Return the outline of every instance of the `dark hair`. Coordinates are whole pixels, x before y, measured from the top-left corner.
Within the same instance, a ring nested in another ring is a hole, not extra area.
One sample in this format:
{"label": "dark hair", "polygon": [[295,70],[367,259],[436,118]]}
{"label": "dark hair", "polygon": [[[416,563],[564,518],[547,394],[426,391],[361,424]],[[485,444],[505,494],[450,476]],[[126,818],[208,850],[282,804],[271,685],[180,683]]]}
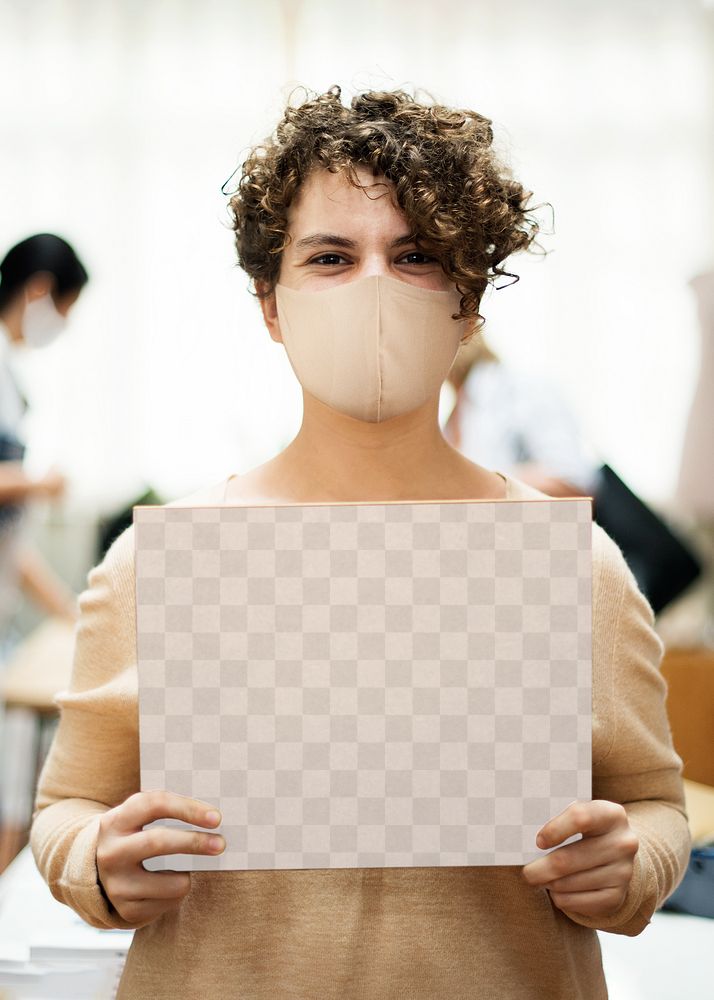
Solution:
{"label": "dark hair", "polygon": [[72,246],[59,236],[47,233],[40,233],[29,237],[13,246],[0,263],[0,312],[2,312],[33,275],[42,272],[49,272],[54,278],[53,294],[56,298],[82,288],[88,282],[88,274]]}
{"label": "dark hair", "polygon": [[493,133],[490,120],[474,111],[420,101],[405,91],[362,93],[352,98],[350,107],[343,106],[338,85],[296,107],[288,105],[272,136],[250,150],[229,205],[239,263],[257,286],[258,281],[270,293],[277,282],[281,253],[289,241],[287,215],[300,187],[315,167],[344,172],[349,182],[360,188],[354,165],[364,164],[394,183],[396,199],[415,235],[417,247],[437,255],[444,271],[462,293],[460,315],[480,322],[479,305],[486,286],[502,275],[517,279],[502,263],[515,252],[529,248],[540,227],[529,206],[531,194],[511,176],[492,148]]}

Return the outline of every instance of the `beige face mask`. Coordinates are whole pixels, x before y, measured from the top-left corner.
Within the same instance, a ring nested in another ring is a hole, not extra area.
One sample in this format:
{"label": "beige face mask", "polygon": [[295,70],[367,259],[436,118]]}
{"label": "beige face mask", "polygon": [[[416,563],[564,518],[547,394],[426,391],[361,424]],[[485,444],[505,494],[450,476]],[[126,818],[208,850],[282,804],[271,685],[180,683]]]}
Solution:
{"label": "beige face mask", "polygon": [[456,290],[436,291],[416,286],[388,276],[376,275],[317,291],[298,291],[278,284],[275,290],[280,332],[293,370],[304,389],[329,406],[357,419],[376,423],[414,410],[438,391],[455,358],[460,340],[468,330],[468,321],[450,318],[459,311],[460,295]]}

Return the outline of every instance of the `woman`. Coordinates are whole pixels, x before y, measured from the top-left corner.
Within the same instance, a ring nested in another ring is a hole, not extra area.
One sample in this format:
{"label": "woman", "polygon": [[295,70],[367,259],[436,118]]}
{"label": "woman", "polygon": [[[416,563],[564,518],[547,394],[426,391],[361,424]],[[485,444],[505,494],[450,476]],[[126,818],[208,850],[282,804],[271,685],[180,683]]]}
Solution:
{"label": "woman", "polygon": [[54,234],[36,234],[13,246],[0,263],[0,455],[0,574],[0,630],[6,639],[9,620],[16,606],[17,584],[48,613],[74,621],[76,617],[75,597],[31,546],[20,541],[23,505],[34,499],[59,497],[64,489],[64,478],[54,470],[39,478],[28,475],[23,466],[24,446],[21,433],[21,423],[27,404],[12,371],[11,352],[25,348],[42,348],[52,343],[65,328],[68,316],[89,276],[70,244]]}
{"label": "woman", "polygon": [[[606,993],[595,927],[636,935],[683,874],[689,847],[679,761],[671,746],[651,614],[614,545],[595,528],[594,729],[594,801],[575,804],[543,827],[537,846],[554,847],[578,831],[583,836],[524,867],[295,870],[149,874],[141,861],[161,853],[219,853],[225,845],[209,831],[221,820],[206,804],[163,791],[139,792],[132,529],[128,529],[94,570],[83,594],[72,689],[61,696],[62,719],[38,792],[31,842],[37,862],[53,893],[96,926],[137,928],[119,989],[119,1000],[151,996],[498,998],[604,998]],[[472,112],[422,104],[404,92],[361,94],[343,108],[338,87],[296,108],[288,108],[274,135],[248,157],[231,204],[240,263],[252,279],[272,339],[283,342],[303,388],[304,420],[295,441],[267,464],[192,495],[179,503],[260,503],[542,497],[527,486],[467,461],[442,439],[437,420],[439,387],[459,346],[478,322],[478,308],[485,286],[512,252],[527,247],[534,235],[524,188],[508,177],[493,155],[489,120]],[[206,827],[206,832],[142,827],[164,816]],[[365,361],[364,344],[380,336],[383,362],[376,370]]]}

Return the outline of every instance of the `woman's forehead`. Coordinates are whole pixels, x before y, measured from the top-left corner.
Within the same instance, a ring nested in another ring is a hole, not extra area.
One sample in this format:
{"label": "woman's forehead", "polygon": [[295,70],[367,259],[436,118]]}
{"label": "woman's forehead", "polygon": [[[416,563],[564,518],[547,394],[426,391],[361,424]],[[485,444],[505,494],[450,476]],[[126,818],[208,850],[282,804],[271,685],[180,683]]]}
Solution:
{"label": "woman's forehead", "polygon": [[364,223],[386,227],[405,227],[404,216],[395,204],[392,195],[394,185],[383,177],[374,177],[368,168],[356,167],[357,180],[367,187],[366,191],[351,184],[343,172],[334,173],[322,168],[313,171],[302,185],[288,212],[288,221],[292,235],[304,229],[323,231],[328,223],[346,225],[352,228],[358,228]]}

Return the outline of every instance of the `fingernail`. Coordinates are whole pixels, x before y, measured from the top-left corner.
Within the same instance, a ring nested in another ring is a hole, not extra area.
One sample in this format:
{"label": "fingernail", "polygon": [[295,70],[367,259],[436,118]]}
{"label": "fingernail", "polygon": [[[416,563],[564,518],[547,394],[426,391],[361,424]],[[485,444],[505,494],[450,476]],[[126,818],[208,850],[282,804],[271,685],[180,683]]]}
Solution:
{"label": "fingernail", "polygon": [[221,851],[224,846],[224,841],[222,837],[218,836],[213,836],[209,838],[209,846],[212,851]]}
{"label": "fingernail", "polygon": [[215,825],[220,822],[221,817],[219,812],[215,811],[210,811],[205,814],[205,820],[208,824]]}

